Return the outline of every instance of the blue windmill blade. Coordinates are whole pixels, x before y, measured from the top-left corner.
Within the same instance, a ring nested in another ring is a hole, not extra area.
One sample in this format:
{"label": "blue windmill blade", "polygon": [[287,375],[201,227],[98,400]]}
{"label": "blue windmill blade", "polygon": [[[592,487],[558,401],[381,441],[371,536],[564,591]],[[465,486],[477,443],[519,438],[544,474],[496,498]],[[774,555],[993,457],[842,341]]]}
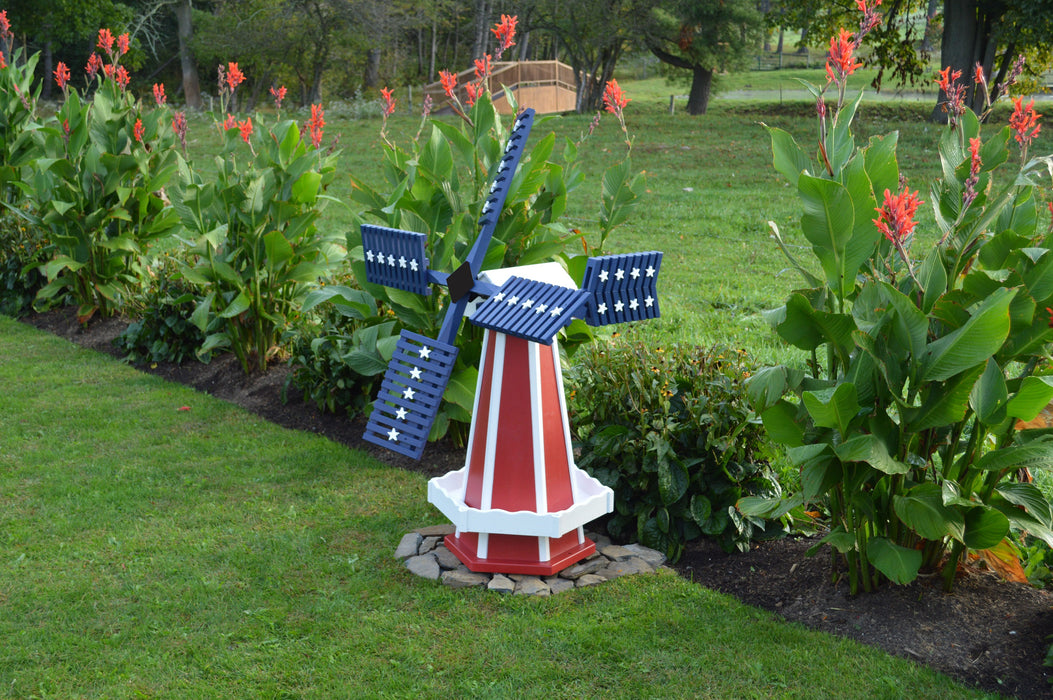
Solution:
{"label": "blue windmill blade", "polygon": [[513,276],[493,295],[479,306],[470,319],[473,324],[542,344],[551,344],[555,336],[562,327],[570,323],[591,296],[586,291]]}
{"label": "blue windmill blade", "polygon": [[400,335],[395,352],[386,372],[366,428],[364,439],[415,459],[420,458],[438,413],[442,397],[454,370],[454,365],[458,352],[456,347],[404,330]]}
{"label": "blue windmill blade", "polygon": [[425,295],[430,294],[426,248],[427,236],[423,234],[367,224],[362,224],[361,229],[368,282]]}
{"label": "blue windmill blade", "polygon": [[590,293],[586,304],[585,319],[589,325],[596,326],[655,318],[659,316],[659,308],[657,296],[657,282],[662,256],[661,251],[605,256],[592,258],[587,262],[583,288]]}

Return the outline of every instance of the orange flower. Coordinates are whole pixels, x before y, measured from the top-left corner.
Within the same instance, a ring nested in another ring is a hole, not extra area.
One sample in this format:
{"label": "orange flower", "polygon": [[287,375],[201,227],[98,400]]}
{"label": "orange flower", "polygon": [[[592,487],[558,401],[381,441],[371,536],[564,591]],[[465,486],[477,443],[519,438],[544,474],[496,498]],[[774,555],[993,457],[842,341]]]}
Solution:
{"label": "orange flower", "polygon": [[631,100],[625,97],[623,91],[618,84],[616,79],[612,79],[606,83],[602,99],[606,110],[619,116],[624,108]]}
{"label": "orange flower", "polygon": [[159,84],[154,83],[153,88],[153,93],[155,100],[156,105],[159,106],[166,104],[166,98],[165,91],[163,83]]}
{"label": "orange flower", "polygon": [[509,48],[515,45],[514,39],[517,20],[517,16],[510,16],[502,14],[500,23],[491,30],[499,41],[499,46],[496,52],[499,57]]}
{"label": "orange flower", "polygon": [[10,23],[5,9],[0,12],[0,34],[7,35],[10,31]]}
{"label": "orange flower", "polygon": [[143,144],[144,133],[145,135],[145,129],[143,124],[141,118],[137,118],[133,128],[133,134],[136,141]]}
{"label": "orange flower", "polygon": [[273,87],[270,88],[270,93],[275,101],[276,109],[280,110],[284,99],[287,93],[287,88],[283,85],[277,89]]}
{"label": "orange flower", "polygon": [[127,86],[130,80],[130,76],[127,70],[122,66],[117,66],[114,77],[119,86],[124,90]]}
{"label": "orange flower", "polygon": [[97,42],[97,46],[109,54],[112,53],[114,38],[109,29],[104,28],[99,30]]}
{"label": "orange flower", "polygon": [[239,70],[237,62],[229,62],[227,72],[225,78],[231,93],[235,92],[236,87],[242,83],[245,79],[244,74]]}
{"label": "orange flower", "polygon": [[184,152],[186,149],[186,144],[187,122],[185,113],[180,111],[175,113],[172,122],[172,130],[179,138]]}
{"label": "orange flower", "polygon": [[383,114],[385,118],[391,115],[395,111],[396,101],[392,94],[391,90],[385,87],[380,90],[382,98],[384,99]]}
{"label": "orange flower", "polygon": [[324,116],[324,112],[320,104],[311,105],[311,117],[307,124],[311,140],[315,149],[319,148],[323,137],[323,129],[325,125]]}
{"label": "orange flower", "polygon": [[979,174],[982,166],[982,162],[980,154],[982,143],[980,137],[975,137],[969,139],[970,163],[970,174],[965,183],[965,187],[962,198],[963,202],[963,206],[969,206],[977,196],[976,187],[979,181]]}
{"label": "orange flower", "polygon": [[457,76],[453,72],[442,70],[444,71],[440,71],[440,81],[443,89],[447,97],[453,98],[457,83]]}
{"label": "orange flower", "polygon": [[250,116],[245,120],[237,123],[237,127],[244,142],[248,143],[253,130],[253,127]]}
{"label": "orange flower", "polygon": [[1042,115],[1034,111],[1034,100],[1030,101],[1025,108],[1022,103],[1022,97],[1013,98],[1014,109],[1008,123],[1015,133],[1014,138],[1026,149],[1027,145],[1038,135],[1041,127],[1037,119]]}
{"label": "orange flower", "polygon": [[862,67],[863,63],[855,60],[853,55],[857,45],[852,35],[848,30],[840,29],[837,36],[830,39],[830,50],[826,65],[826,70],[828,82],[842,82],[858,68]]}
{"label": "orange flower", "polygon": [[236,117],[233,115],[228,113],[223,123],[223,130],[227,131],[234,128],[237,124]]}
{"label": "orange flower", "polygon": [[88,76],[89,81],[93,80],[97,74],[103,67],[103,63],[98,54],[93,52],[89,59],[85,69]]}
{"label": "orange flower", "polygon": [[909,188],[905,187],[899,195],[893,195],[887,188],[884,193],[884,201],[882,206],[875,209],[879,214],[878,218],[873,220],[878,229],[884,234],[887,239],[897,245],[901,245],[905,239],[912,235],[916,224],[914,216],[918,207],[922,202],[918,197],[918,191],[910,193]]}
{"label": "orange flower", "polygon": [[57,65],[57,67],[54,73],[56,81],[59,87],[64,90],[70,79],[70,73],[65,63],[60,61]]}
{"label": "orange flower", "polygon": [[492,73],[491,54],[485,54],[484,59],[475,59],[474,63],[475,67],[475,75],[477,79],[481,81],[486,79]]}
{"label": "orange flower", "polygon": [[130,44],[129,33],[123,33],[117,37],[118,55],[123,55],[127,53],[129,49]]}
{"label": "orange flower", "polygon": [[465,88],[467,93],[467,102],[469,106],[474,105],[479,96],[482,94],[483,90],[482,86],[471,82],[465,84]]}

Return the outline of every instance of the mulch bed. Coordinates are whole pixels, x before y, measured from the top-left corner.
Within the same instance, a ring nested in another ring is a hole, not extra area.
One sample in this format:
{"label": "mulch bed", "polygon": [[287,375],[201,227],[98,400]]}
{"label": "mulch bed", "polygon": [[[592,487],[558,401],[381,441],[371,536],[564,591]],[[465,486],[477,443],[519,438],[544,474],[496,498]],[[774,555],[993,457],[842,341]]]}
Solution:
{"label": "mulch bed", "polygon": [[[846,581],[834,582],[829,552],[806,558],[809,541],[789,538],[758,544],[748,552],[728,554],[709,541],[692,542],[675,568],[687,579],[809,627],[856,640],[919,663],[990,692],[1022,698],[1051,697],[1051,668],[1042,666],[1053,630],[1053,593],[1002,580],[991,573],[972,567],[964,570],[952,595],[943,594],[938,578],[922,578],[907,586],[889,587],[867,594],[848,596]],[[208,363],[161,364],[139,369],[192,387],[238,405],[284,427],[312,432],[365,452],[395,467],[436,476],[464,466],[464,451],[447,443],[431,444],[420,463],[362,441],[364,422],[321,413],[290,389],[287,402],[281,400],[290,369],[281,365],[261,374],[245,376],[234,358],[226,355]],[[82,329],[71,310],[61,309],[23,319],[28,323],[85,347],[118,357],[112,342],[128,323],[120,319],[96,321]]]}

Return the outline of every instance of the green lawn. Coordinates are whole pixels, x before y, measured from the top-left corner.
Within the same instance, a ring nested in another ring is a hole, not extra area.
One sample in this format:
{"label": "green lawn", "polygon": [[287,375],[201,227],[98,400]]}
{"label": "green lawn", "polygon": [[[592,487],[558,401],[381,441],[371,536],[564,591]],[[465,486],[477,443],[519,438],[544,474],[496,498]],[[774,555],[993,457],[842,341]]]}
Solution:
{"label": "green lawn", "polygon": [[0,659],[0,695],[14,697],[545,697],[739,697],[958,698],[979,696],[930,671],[869,648],[796,626],[669,574],[634,577],[545,599],[503,597],[480,590],[458,591],[414,577],[391,556],[403,532],[443,520],[426,502],[424,476],[396,470],[316,436],[281,429],[205,395],[168,383],[9,319],[0,318],[0,380],[6,391],[0,414]]}

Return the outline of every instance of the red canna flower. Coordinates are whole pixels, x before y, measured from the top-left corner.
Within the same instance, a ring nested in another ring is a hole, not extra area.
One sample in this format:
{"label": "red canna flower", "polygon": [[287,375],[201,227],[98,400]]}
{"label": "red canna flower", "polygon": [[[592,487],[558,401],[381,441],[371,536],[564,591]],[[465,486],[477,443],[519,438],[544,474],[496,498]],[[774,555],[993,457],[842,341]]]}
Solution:
{"label": "red canna flower", "polygon": [[113,64],[105,64],[103,67],[103,72],[106,78],[114,78],[116,74],[116,66]]}
{"label": "red canna flower", "polygon": [[112,53],[114,38],[109,29],[104,28],[99,30],[97,42],[97,47],[103,50],[108,54]]}
{"label": "red canna flower", "polygon": [[118,56],[124,55],[128,52],[130,45],[129,33],[123,33],[117,37]]}
{"label": "red canna flower", "polygon": [[946,102],[941,104],[941,108],[950,114],[950,121],[953,126],[966,109],[964,101],[966,85],[958,82],[962,74],[960,70],[951,71],[949,66],[938,72],[937,83],[947,98]]}
{"label": "red canna flower", "polygon": [[856,61],[853,54],[858,47],[852,34],[844,29],[840,29],[838,35],[830,38],[830,50],[826,65],[826,70],[828,81],[841,83],[858,68],[863,66],[862,62]]}
{"label": "red canna flower", "polygon": [[237,122],[237,127],[239,130],[241,137],[245,143],[249,143],[250,137],[253,131],[253,127],[250,116],[243,121]]}
{"label": "red canna flower", "polygon": [[187,147],[186,143],[187,123],[186,117],[184,112],[180,111],[173,116],[172,125],[173,132],[179,137],[182,147],[185,153]]}
{"label": "red canna flower", "polygon": [[136,141],[143,144],[144,133],[145,135],[145,129],[143,124],[141,118],[137,118],[133,128],[133,134]]}
{"label": "red canna flower", "polygon": [[975,137],[969,139],[970,161],[970,174],[965,183],[965,189],[963,193],[963,206],[968,207],[977,196],[976,187],[979,180],[979,175],[982,165],[980,150],[982,143],[980,137]]}
{"label": "red canna flower", "polygon": [[307,125],[312,143],[315,149],[320,147],[323,136],[323,129],[325,125],[324,116],[324,112],[320,104],[315,104],[311,106],[311,117],[307,123]]}
{"label": "red canna flower", "polygon": [[103,63],[98,54],[93,52],[89,59],[85,69],[88,76],[89,81],[93,80],[97,74],[103,67]]}
{"label": "red canna flower", "polygon": [[916,224],[914,216],[918,207],[922,202],[918,197],[918,191],[911,193],[905,185],[903,190],[899,195],[893,195],[887,188],[884,193],[884,201],[881,207],[875,209],[879,214],[878,218],[873,220],[878,229],[884,234],[887,239],[898,246],[902,246],[903,242],[912,235]]}
{"label": "red canna flower", "polygon": [[391,115],[395,111],[396,101],[393,96],[391,90],[385,87],[381,89],[381,95],[384,100],[383,115],[385,118]]}
{"label": "red canna flower", "polygon": [[470,106],[474,105],[479,96],[482,94],[483,90],[482,86],[475,83],[470,82],[465,84],[465,87],[467,95],[467,104]]}
{"label": "red canna flower", "polygon": [[117,66],[114,74],[114,78],[122,90],[126,88],[130,80],[130,76],[127,70],[122,66]]}
{"label": "red canna flower", "polygon": [[163,83],[155,83],[152,89],[156,105],[160,107],[166,103],[166,97]]}
{"label": "red canna flower", "polygon": [[67,66],[64,62],[59,62],[54,73],[56,81],[59,87],[65,91],[67,85],[70,79],[70,73]]}
{"label": "red canna flower", "polygon": [[478,80],[482,81],[489,77],[492,71],[491,58],[491,54],[485,54],[483,59],[475,59],[474,63],[475,67],[475,76]]}
{"label": "red canna flower", "polygon": [[457,85],[457,75],[449,71],[442,70],[439,74],[442,87],[447,97],[454,98],[455,96],[454,92]]}
{"label": "red canna flower", "polygon": [[244,74],[240,71],[236,62],[229,62],[227,68],[226,79],[230,92],[233,93],[238,85],[240,85],[245,79]]}
{"label": "red canna flower", "polygon": [[226,131],[235,128],[237,123],[234,115],[228,113],[223,123],[223,130]]}
{"label": "red canna flower", "polygon": [[612,79],[606,83],[602,99],[606,110],[617,115],[621,114],[623,109],[631,100],[625,97],[623,91],[618,84],[616,79]]}
{"label": "red canna flower", "polygon": [[1022,97],[1013,98],[1014,109],[1008,123],[1014,132],[1014,137],[1021,145],[1025,153],[1029,144],[1039,133],[1041,126],[1037,121],[1041,114],[1034,112],[1034,100],[1030,101],[1026,107],[1022,105]]}
{"label": "red canna flower", "polygon": [[0,69],[4,69],[7,68],[6,60],[4,58],[3,52],[0,52]]}
{"label": "red canna flower", "polygon": [[517,16],[510,16],[502,14],[500,23],[491,30],[499,41],[499,45],[496,53],[499,57],[509,48],[515,45],[514,39],[517,20]]}
{"label": "red canna flower", "polygon": [[0,34],[6,35],[6,34],[10,33],[10,23],[5,9],[0,12]]}
{"label": "red canna flower", "polygon": [[277,89],[277,90],[273,87],[270,88],[270,93],[275,101],[276,109],[280,110],[284,99],[287,93],[286,87],[284,85]]}

